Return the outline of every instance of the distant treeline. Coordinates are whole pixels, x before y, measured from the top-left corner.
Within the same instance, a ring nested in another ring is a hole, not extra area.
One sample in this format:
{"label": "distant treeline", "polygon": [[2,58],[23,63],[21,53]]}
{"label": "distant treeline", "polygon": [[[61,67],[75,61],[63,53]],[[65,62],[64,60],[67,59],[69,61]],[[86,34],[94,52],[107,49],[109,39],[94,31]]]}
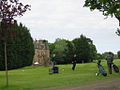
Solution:
{"label": "distant treeline", "polygon": [[[104,54],[97,53],[97,50],[95,45],[94,45],[92,40],[83,35],[80,35],[80,37],[76,38],[71,41],[64,39],[59,39],[61,38],[55,39],[57,40],[53,43],[49,43],[50,53],[51,58],[52,56],[52,54],[56,54],[56,63],[59,64],[68,64],[72,62],[72,59],[74,55],[75,53],[77,57],[77,63],[83,63],[92,62],[93,60],[104,59],[104,58],[108,53],[109,52],[102,53]],[[114,55],[111,51],[111,53],[115,56],[113,57],[118,58],[118,56],[120,57],[120,53],[119,51],[119,55]]]}
{"label": "distant treeline", "polygon": [[86,38],[84,35],[80,35],[80,37],[79,38],[75,38],[75,39],[71,41],[63,39],[58,38],[54,43],[49,43],[50,53],[51,57],[53,55],[51,54],[56,54],[56,60],[57,64],[66,64],[71,63],[72,59],[75,53],[77,57],[77,61],[78,63],[91,62],[97,58],[97,52],[96,47],[93,43],[93,42],[90,38]]}

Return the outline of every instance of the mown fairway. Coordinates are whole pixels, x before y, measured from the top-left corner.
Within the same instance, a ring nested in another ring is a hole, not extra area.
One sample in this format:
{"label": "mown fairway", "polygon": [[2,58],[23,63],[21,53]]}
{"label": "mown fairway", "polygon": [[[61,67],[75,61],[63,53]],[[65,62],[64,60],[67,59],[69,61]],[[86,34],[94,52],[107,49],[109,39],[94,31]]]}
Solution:
{"label": "mown fairway", "polygon": [[[9,73],[9,87],[5,87],[6,84],[5,73],[4,71],[0,71],[0,90],[38,90],[46,88],[56,88],[54,89],[60,88],[64,88],[77,86],[89,84],[93,83],[98,82],[106,81],[111,79],[118,78],[120,77],[120,73],[115,73],[114,71],[112,75],[107,74],[109,75],[107,77],[101,76],[103,75],[97,76],[95,76],[95,74],[98,70],[96,62],[93,63],[81,64],[77,64],[76,69],[76,71],[72,71],[71,69],[72,65],[71,64],[67,65],[58,65],[59,69],[59,74],[54,74],[50,75],[47,73],[49,73],[48,71],[50,67],[38,66],[31,66],[20,69],[14,70],[10,70]],[[114,63],[118,65],[120,69],[120,60],[114,60]],[[104,67],[106,70],[107,72],[106,61],[102,61],[102,63]]]}

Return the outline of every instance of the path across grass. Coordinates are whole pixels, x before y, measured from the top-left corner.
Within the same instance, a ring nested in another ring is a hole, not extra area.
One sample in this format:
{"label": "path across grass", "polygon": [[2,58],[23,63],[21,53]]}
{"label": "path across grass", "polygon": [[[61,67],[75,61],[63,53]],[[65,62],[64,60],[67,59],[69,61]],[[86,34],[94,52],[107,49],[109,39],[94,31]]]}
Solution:
{"label": "path across grass", "polygon": [[[49,75],[49,73],[48,71],[50,67],[38,66],[31,66],[20,69],[14,70],[10,70],[9,73],[9,87],[5,87],[6,82],[5,81],[5,73],[4,71],[0,71],[0,90],[38,90],[51,88],[55,88],[56,90],[60,88],[65,88],[72,87],[70,88],[77,86],[81,86],[86,85],[91,83],[109,81],[111,79],[118,78],[120,75],[120,73],[114,73],[114,71],[112,75],[107,74],[109,75],[106,77],[99,75],[101,76],[95,76],[95,74],[98,70],[97,65],[94,61],[94,63],[81,64],[77,64],[75,72],[71,70],[72,65],[71,64],[67,65],[58,65],[59,69],[59,74],[55,74]],[[120,68],[120,60],[114,60],[114,61]],[[102,63],[106,70],[107,71],[106,63],[104,60]]]}
{"label": "path across grass", "polygon": [[103,82],[96,83],[83,86],[70,88],[64,89],[65,90],[120,90],[120,78],[118,78],[116,79]]}

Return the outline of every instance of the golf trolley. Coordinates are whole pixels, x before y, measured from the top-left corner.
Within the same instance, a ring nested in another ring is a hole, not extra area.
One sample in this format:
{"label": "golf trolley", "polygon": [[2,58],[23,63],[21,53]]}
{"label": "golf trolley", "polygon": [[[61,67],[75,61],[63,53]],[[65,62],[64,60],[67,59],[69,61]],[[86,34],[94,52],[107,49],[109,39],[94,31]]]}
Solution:
{"label": "golf trolley", "polygon": [[96,77],[97,76],[100,74],[104,76],[107,76],[107,72],[105,71],[103,66],[101,64],[101,60],[98,60],[98,64],[97,62],[98,66],[99,71],[96,73]]}
{"label": "golf trolley", "polygon": [[113,69],[116,73],[119,73],[120,71],[118,67],[118,66],[113,63],[112,65]]}
{"label": "golf trolley", "polygon": [[59,68],[54,66],[55,67],[51,67],[49,70],[49,74],[58,73],[59,73]]}
{"label": "golf trolley", "polygon": [[55,61],[52,61],[51,64],[51,68],[49,68],[49,74],[58,73],[59,73],[59,68],[54,65],[56,64]]}

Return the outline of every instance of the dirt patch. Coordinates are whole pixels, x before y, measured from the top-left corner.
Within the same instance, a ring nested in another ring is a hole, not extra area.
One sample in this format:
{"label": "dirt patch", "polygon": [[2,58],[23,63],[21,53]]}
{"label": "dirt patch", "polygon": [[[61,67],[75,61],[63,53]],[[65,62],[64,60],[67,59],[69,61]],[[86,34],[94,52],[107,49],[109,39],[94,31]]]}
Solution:
{"label": "dirt patch", "polygon": [[103,83],[95,84],[81,87],[77,87],[69,89],[70,90],[120,90],[120,79],[115,80],[109,81]]}

